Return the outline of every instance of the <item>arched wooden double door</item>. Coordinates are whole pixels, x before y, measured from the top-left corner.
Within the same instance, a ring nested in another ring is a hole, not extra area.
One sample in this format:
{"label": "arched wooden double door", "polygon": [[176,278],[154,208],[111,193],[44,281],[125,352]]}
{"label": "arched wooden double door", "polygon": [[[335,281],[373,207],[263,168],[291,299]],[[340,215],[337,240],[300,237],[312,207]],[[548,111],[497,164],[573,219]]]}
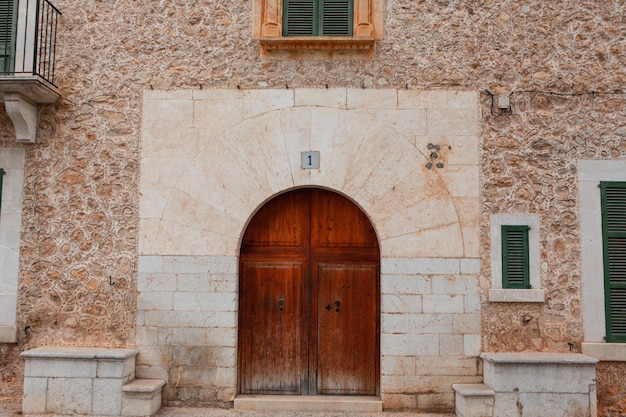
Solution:
{"label": "arched wooden double door", "polygon": [[240,266],[239,341],[239,392],[243,394],[280,394],[313,395],[317,394],[376,395],[379,370],[379,251],[377,239],[371,223],[360,209],[341,195],[321,189],[299,189],[278,196],[262,207],[252,220],[245,233],[242,244]]}

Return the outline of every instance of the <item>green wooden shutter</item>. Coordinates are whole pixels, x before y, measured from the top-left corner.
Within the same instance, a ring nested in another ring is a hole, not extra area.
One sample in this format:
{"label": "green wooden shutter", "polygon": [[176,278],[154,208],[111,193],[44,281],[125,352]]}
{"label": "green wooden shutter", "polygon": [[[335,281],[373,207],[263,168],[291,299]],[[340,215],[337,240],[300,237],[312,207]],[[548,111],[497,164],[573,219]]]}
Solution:
{"label": "green wooden shutter", "polygon": [[322,15],[320,31],[322,36],[352,36],[353,16],[353,0],[322,0]]}
{"label": "green wooden shutter", "polygon": [[502,274],[503,280],[502,284],[503,288],[516,289],[526,289],[530,288],[529,273],[529,251],[528,236],[529,226],[519,226],[501,225],[502,243],[502,265],[503,269]]}
{"label": "green wooden shutter", "polygon": [[606,340],[610,342],[626,342],[626,182],[600,182],[601,192],[602,222],[603,234],[603,249],[605,289],[606,333]]}
{"label": "green wooden shutter", "polygon": [[283,0],[283,36],[352,36],[353,16],[353,0]]}
{"label": "green wooden shutter", "polygon": [[316,0],[284,0],[283,7],[283,36],[312,36],[316,35],[316,26],[318,25],[316,9]]}
{"label": "green wooden shutter", "polygon": [[13,73],[14,69],[15,39],[17,8],[18,0],[0,0],[0,73]]}

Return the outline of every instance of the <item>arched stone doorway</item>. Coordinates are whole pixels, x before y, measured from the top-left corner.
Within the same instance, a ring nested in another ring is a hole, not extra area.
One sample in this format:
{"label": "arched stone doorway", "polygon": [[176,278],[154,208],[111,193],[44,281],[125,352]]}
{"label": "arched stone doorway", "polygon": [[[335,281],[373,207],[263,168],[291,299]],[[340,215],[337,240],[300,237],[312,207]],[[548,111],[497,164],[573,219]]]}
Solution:
{"label": "arched stone doorway", "polygon": [[327,190],[308,188],[285,193],[267,202],[252,219],[244,235],[241,248],[240,267],[238,390],[243,394],[281,394],[304,395],[330,394],[343,395],[376,395],[379,390],[380,299],[379,294],[380,259],[378,240],[370,221],[357,206],[343,196]]}

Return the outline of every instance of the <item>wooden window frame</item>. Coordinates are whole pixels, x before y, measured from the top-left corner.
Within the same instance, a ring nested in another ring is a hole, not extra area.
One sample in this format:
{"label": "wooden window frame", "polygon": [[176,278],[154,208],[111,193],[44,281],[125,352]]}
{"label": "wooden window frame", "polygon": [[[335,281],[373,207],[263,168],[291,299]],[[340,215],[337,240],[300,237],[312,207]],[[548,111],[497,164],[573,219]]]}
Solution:
{"label": "wooden window frame", "polygon": [[[617,331],[614,321],[616,315],[613,309],[612,303],[614,290],[622,290],[621,298],[623,299],[626,288],[626,282],[619,279],[614,279],[616,274],[621,274],[626,264],[625,254],[617,254],[619,258],[616,263],[615,253],[611,253],[611,239],[626,239],[626,224],[617,226],[609,224],[609,212],[608,189],[622,189],[626,190],[626,182],[600,181],[601,199],[602,227],[603,265],[605,300],[605,308],[606,342],[626,342],[626,326],[624,322],[626,319],[626,312],[621,313],[619,331]],[[614,248],[619,251],[623,248],[619,242]]]}
{"label": "wooden window frame", "polygon": [[354,0],[353,9],[353,36],[283,36],[282,20],[283,16],[283,0],[254,0],[254,22],[253,37],[260,41],[262,57],[272,59],[306,58],[339,59],[372,58],[375,41],[383,39],[383,29],[382,0]]}

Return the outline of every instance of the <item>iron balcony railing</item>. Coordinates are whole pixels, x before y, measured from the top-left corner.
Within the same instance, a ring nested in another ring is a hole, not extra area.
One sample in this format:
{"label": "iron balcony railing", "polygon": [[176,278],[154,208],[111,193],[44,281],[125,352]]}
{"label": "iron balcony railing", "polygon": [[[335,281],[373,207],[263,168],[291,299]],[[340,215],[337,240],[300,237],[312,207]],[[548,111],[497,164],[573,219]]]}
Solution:
{"label": "iron balcony railing", "polygon": [[0,75],[36,75],[54,85],[57,29],[59,18],[61,13],[49,0],[0,0],[0,52]]}

